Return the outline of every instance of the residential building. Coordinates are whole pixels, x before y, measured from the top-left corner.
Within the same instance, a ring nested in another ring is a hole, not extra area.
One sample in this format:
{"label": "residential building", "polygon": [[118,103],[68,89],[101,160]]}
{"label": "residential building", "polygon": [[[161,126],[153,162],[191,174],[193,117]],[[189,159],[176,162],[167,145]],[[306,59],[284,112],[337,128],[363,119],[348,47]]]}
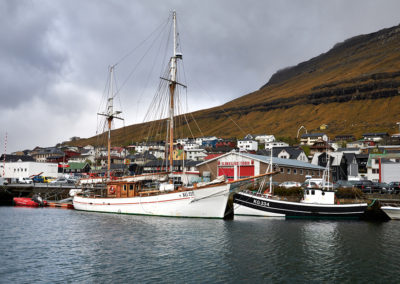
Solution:
{"label": "residential building", "polygon": [[382,133],[366,133],[362,135],[364,140],[372,141],[377,142],[383,141],[385,139],[389,137],[389,135],[388,133],[384,133],[380,132]]}
{"label": "residential building", "polygon": [[367,179],[374,181],[390,182],[393,181],[400,181],[400,175],[399,177],[400,169],[400,153],[387,153],[389,154],[383,153],[385,154],[370,154],[368,159],[367,166]]}
{"label": "residential building", "polygon": [[48,159],[54,157],[60,157],[64,156],[64,152],[59,149],[55,147],[51,147],[45,148],[36,147],[31,153],[31,155],[35,160],[37,162],[47,162]]}
{"label": "residential building", "polygon": [[63,168],[63,173],[74,174],[74,175],[86,173],[89,173],[91,169],[90,165],[88,163],[84,162],[83,163],[69,162],[67,165],[67,167]]}
{"label": "residential building", "polygon": [[208,154],[207,153],[205,149],[189,149],[187,150],[186,151],[186,156],[188,160],[199,161],[203,161]]}
{"label": "residential building", "polygon": [[237,143],[236,140],[230,139],[222,139],[217,142],[215,147],[218,148],[228,147],[232,149],[237,147]]}
{"label": "residential building", "polygon": [[355,137],[352,135],[346,134],[342,134],[344,135],[339,135],[335,136],[335,139],[334,137],[333,141],[338,142],[350,142],[355,141]]}
{"label": "residential building", "polygon": [[257,151],[258,149],[258,142],[254,140],[244,139],[242,140],[238,140],[238,146],[239,150],[244,151]]}
{"label": "residential building", "polygon": [[285,142],[279,141],[275,141],[271,142],[266,142],[265,145],[265,149],[268,149],[280,147],[289,147],[289,144]]}
{"label": "residential building", "polygon": [[322,133],[307,133],[301,135],[300,144],[303,145],[312,145],[318,141],[328,141],[328,137],[326,134]]}
{"label": "residential building", "polygon": [[311,146],[310,147],[310,155],[314,155],[316,153],[328,152],[332,152],[335,150],[328,142],[320,140],[319,140],[316,142]]}

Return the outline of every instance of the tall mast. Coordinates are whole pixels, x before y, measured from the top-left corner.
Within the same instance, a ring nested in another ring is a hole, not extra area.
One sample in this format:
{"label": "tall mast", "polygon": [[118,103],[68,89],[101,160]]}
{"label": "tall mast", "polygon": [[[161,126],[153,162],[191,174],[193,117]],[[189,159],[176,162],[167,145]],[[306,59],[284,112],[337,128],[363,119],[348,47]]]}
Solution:
{"label": "tall mast", "polygon": [[173,134],[174,128],[174,95],[176,87],[177,60],[177,43],[176,20],[176,13],[177,12],[173,11],[173,30],[174,34],[173,47],[173,57],[171,58],[170,73],[170,86],[169,84],[170,92],[170,99],[169,122],[169,159],[170,169],[171,174],[173,171],[173,150],[174,132]]}
{"label": "tall mast", "polygon": [[107,99],[107,107],[106,112],[102,113],[98,113],[98,115],[101,115],[106,117],[108,124],[108,139],[107,151],[108,155],[107,160],[107,177],[110,178],[111,158],[110,151],[111,153],[111,132],[112,122],[114,118],[118,119],[123,120],[122,118],[118,116],[121,112],[122,111],[114,111],[113,108],[113,100],[114,94],[113,87],[114,75],[114,71],[115,65],[114,65],[110,67],[109,90],[109,95]]}

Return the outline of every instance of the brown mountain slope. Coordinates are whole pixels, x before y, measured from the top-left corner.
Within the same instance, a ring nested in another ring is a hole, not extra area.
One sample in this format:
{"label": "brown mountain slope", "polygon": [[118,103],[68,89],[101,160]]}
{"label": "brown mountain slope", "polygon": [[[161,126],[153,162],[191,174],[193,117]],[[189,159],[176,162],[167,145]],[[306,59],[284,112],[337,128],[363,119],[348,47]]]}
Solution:
{"label": "brown mountain slope", "polygon": [[[271,77],[268,83],[259,90],[229,102],[220,107],[194,112],[193,115],[203,132],[194,131],[194,135],[216,135],[222,137],[242,137],[247,133],[265,133],[285,136],[296,137],[299,126],[303,125],[310,131],[316,130],[321,124],[327,124],[328,128],[325,132],[331,136],[342,134],[353,134],[359,137],[362,133],[379,131],[396,132],[396,122],[400,121],[400,25],[373,33],[352,38],[334,46],[331,50],[296,66],[280,70]],[[144,125],[130,125],[123,129],[115,130],[113,134],[115,144],[124,144],[144,139],[137,134]],[[81,141],[77,144],[94,143],[94,138]],[[197,129],[191,119],[192,130]],[[190,136],[188,132],[180,134]]]}

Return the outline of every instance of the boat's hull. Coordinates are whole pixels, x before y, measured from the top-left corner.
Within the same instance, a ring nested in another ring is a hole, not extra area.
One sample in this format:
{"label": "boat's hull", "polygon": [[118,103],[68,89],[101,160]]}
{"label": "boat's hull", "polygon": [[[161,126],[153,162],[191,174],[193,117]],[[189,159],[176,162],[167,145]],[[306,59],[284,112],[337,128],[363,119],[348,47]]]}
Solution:
{"label": "boat's hull", "polygon": [[100,198],[86,197],[78,195],[74,196],[73,201],[74,208],[78,210],[111,213],[127,214],[148,215],[179,217],[219,218],[224,218],[229,194],[230,184],[224,184],[216,186],[196,189],[190,191],[174,192],[155,195],[124,198]]}
{"label": "boat's hull", "polygon": [[[33,201],[31,198],[19,197],[14,197],[13,200],[15,206],[33,207],[37,207],[42,206],[37,202]],[[47,206],[47,202],[45,200],[42,205],[43,206]]]}
{"label": "boat's hull", "polygon": [[318,204],[311,204],[296,202],[292,202],[281,200],[277,200],[269,198],[265,195],[258,195],[250,193],[239,192],[234,195],[234,215],[240,215],[270,217],[302,218],[358,218],[362,217],[367,207],[367,203],[355,204],[332,205]]}
{"label": "boat's hull", "polygon": [[381,208],[390,219],[395,220],[400,220],[400,207],[386,206],[382,206]]}

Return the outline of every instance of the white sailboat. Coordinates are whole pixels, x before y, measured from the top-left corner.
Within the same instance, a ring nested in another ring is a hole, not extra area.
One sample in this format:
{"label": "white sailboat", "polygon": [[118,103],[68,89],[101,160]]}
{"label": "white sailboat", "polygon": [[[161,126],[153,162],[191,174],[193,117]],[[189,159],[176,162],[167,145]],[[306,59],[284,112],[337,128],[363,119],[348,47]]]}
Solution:
{"label": "white sailboat", "polygon": [[[168,135],[169,157],[169,172],[163,173],[154,173],[111,179],[109,173],[107,177],[107,188],[104,196],[95,196],[89,193],[78,193],[73,196],[73,204],[75,209],[80,210],[112,213],[169,216],[180,217],[224,218],[231,187],[231,183],[222,178],[208,183],[177,186],[173,184],[173,158],[174,120],[174,98],[175,90],[179,84],[176,79],[177,69],[177,61],[182,59],[182,55],[177,50],[176,12],[173,12],[173,29],[174,33],[173,48],[174,52],[169,65],[169,78],[165,79],[169,85],[169,115],[168,119],[169,131]],[[102,114],[108,119],[108,153],[110,153],[110,134],[111,122],[114,118],[118,118],[119,113],[114,111],[111,96],[108,103],[107,112]],[[101,178],[81,179],[81,184],[93,184],[104,182]],[[108,157],[108,173],[110,168],[110,157]]]}

